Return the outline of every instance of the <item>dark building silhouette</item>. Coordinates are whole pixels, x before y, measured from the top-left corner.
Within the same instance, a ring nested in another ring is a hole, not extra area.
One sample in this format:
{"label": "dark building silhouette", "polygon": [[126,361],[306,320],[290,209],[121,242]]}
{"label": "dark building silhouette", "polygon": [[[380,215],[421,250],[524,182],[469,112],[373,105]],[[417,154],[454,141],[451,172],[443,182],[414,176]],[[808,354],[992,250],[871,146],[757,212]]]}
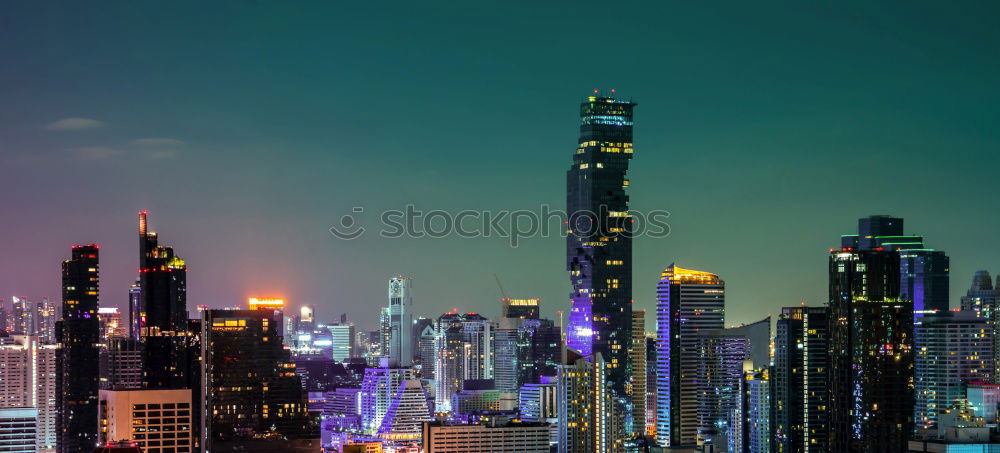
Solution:
{"label": "dark building silhouette", "polygon": [[828,420],[826,408],[829,404],[828,373],[828,307],[800,307],[784,307],[776,325],[776,334],[774,342],[774,363],[770,377],[774,394],[772,400],[773,413],[774,449],[775,453],[801,453],[806,451],[815,452],[828,452]]}
{"label": "dark building silhouette", "polygon": [[282,342],[282,311],[261,308],[257,310],[227,310],[211,309],[203,312],[202,335],[206,414],[202,434],[207,451],[221,451],[255,439],[268,438],[306,439],[318,437],[318,424],[311,420],[307,410],[306,400],[296,368]]}
{"label": "dark building silhouette", "polygon": [[567,212],[569,216],[567,240],[567,264],[572,286],[571,299],[572,305],[567,332],[568,346],[586,356],[599,352],[609,367],[609,383],[618,396],[626,396],[630,375],[629,356],[632,308],[632,271],[631,218],[628,213],[627,172],[632,153],[633,110],[636,104],[595,94],[581,104],[580,137],[571,168],[567,172]]}
{"label": "dark building silhouette", "polygon": [[92,244],[81,246],[73,246],[71,259],[62,263],[62,318],[57,327],[57,341],[60,346],[57,355],[57,448],[60,453],[89,453],[94,450],[98,437],[99,350],[100,327],[97,315],[99,300],[99,246]]}
{"label": "dark building silhouette", "polygon": [[904,298],[903,284],[908,278],[901,275],[902,263],[909,250],[923,250],[922,237],[903,235],[903,219],[887,216],[873,216],[859,219],[859,234],[842,236],[841,248],[831,250],[829,259],[830,337],[830,450],[837,452],[892,452],[905,451],[914,426],[914,301]]}

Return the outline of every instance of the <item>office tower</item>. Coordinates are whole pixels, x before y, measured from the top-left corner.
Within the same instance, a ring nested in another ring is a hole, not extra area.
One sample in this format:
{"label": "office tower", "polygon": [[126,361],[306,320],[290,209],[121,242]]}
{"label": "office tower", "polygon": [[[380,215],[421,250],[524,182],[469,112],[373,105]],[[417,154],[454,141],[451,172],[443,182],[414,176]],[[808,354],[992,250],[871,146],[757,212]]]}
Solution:
{"label": "office tower", "polygon": [[538,319],[540,311],[540,299],[536,298],[514,299],[505,297],[501,299],[502,317],[507,318]]}
{"label": "office tower", "polygon": [[331,336],[332,345],[331,346],[331,358],[339,362],[343,362],[352,357],[355,349],[354,338],[355,340],[355,326],[351,323],[344,323],[327,326]]}
{"label": "office tower", "polygon": [[740,397],[737,402],[737,407],[732,410],[728,451],[732,453],[771,453],[772,449],[773,437],[771,426],[771,417],[772,413],[771,398],[772,394],[770,377],[766,369],[759,369],[745,370],[739,382],[739,391]]}
{"label": "office tower", "polygon": [[770,375],[771,385],[774,390],[774,417],[772,421],[774,432],[774,448],[776,453],[827,452],[828,417],[826,409],[829,403],[827,383],[828,375],[828,307],[816,307],[798,306],[782,308],[782,313],[776,323],[776,335],[774,341],[774,364]]}
{"label": "office tower", "polygon": [[135,283],[130,286],[128,295],[129,305],[129,337],[137,340],[141,338],[142,320],[142,310],[141,306],[142,302],[140,281],[137,279]]}
{"label": "office tower", "polygon": [[632,156],[633,102],[602,96],[591,96],[581,104],[581,119],[579,143],[567,176],[567,211],[569,218],[567,241],[567,264],[572,286],[571,298],[572,304],[567,333],[567,345],[587,357],[599,351],[610,368],[612,387],[618,396],[625,397],[630,374],[628,353],[630,346],[632,302],[632,252],[630,231],[632,219],[628,212],[627,177],[628,164]]}
{"label": "office tower", "polygon": [[98,310],[98,317],[100,324],[100,337],[102,344],[108,344],[112,338],[123,338],[127,336],[128,332],[126,327],[123,323],[118,309],[113,307],[100,307]]}
{"label": "office tower", "polygon": [[900,255],[901,298],[912,303],[914,315],[918,317],[925,314],[949,311],[949,258],[943,251],[923,249],[921,243],[892,242],[892,240],[882,241],[882,246],[888,248],[898,248]]}
{"label": "office tower", "polygon": [[549,453],[549,425],[544,423],[535,423],[511,422],[507,423],[450,425],[437,422],[427,422],[422,425],[422,452],[427,453],[476,453],[480,452],[509,453]]}
{"label": "office tower", "polygon": [[304,305],[300,307],[300,311],[296,325],[297,331],[310,332],[316,329],[315,321],[315,307],[312,305]]}
{"label": "office tower", "polygon": [[390,309],[389,307],[382,307],[380,311],[379,322],[379,337],[378,341],[379,353],[379,357],[389,357],[390,355],[391,338],[392,332]]}
{"label": "office tower", "polygon": [[645,407],[644,411],[645,415],[645,435],[655,440],[657,433],[657,408],[656,404],[657,400],[657,340],[655,334],[650,333],[646,335],[644,339],[646,351],[646,361],[645,365],[646,373],[646,384],[644,398]]}
{"label": "office tower", "polygon": [[418,373],[421,378],[428,379],[434,379],[435,355],[434,343],[436,333],[433,319],[421,317],[414,322],[413,334],[414,350],[414,362],[419,364]]}
{"label": "office tower", "polygon": [[657,444],[663,446],[695,445],[697,439],[698,427],[697,374],[700,361],[698,354],[698,332],[724,328],[724,308],[725,284],[717,275],[706,272],[680,268],[672,264],[663,271],[657,289],[656,414],[656,428]]}
{"label": "office tower", "polygon": [[994,315],[996,308],[998,293],[997,289],[995,289],[989,272],[985,270],[975,271],[972,283],[966,295],[961,298],[961,303],[960,308],[964,311],[974,311],[977,317],[983,318],[992,324],[994,323]]}
{"label": "office tower", "polygon": [[411,278],[400,276],[390,278],[388,288],[390,335],[389,357],[399,366],[407,367],[412,365],[413,352],[412,333],[413,317],[412,284]]}
{"label": "office tower", "polygon": [[929,437],[928,432],[936,428],[939,414],[966,399],[966,385],[976,382],[992,382],[994,369],[993,336],[986,319],[977,317],[974,311],[944,312],[937,315],[922,317],[915,327],[915,343],[916,357],[915,361],[916,397],[915,412],[916,434],[921,437]]}
{"label": "office tower", "polygon": [[369,435],[397,441],[414,441],[419,440],[421,423],[431,419],[427,396],[420,381],[411,368],[390,368],[391,359],[382,361],[384,366],[366,369],[360,395],[362,430]]}
{"label": "office tower", "polygon": [[38,409],[28,407],[24,408],[8,408],[0,407],[0,451],[14,453],[34,453],[38,450],[36,439],[38,432]]}
{"label": "office tower", "polygon": [[35,308],[37,328],[36,333],[42,343],[47,344],[54,344],[56,336],[55,332],[55,328],[58,317],[56,305],[49,298],[45,297],[41,301],[37,303]]}
{"label": "office tower", "polygon": [[497,388],[507,392],[515,391],[520,387],[519,376],[519,330],[524,321],[519,318],[510,318],[504,317],[499,320],[494,336],[494,352],[495,358],[494,379]]}
{"label": "office tower", "polygon": [[101,390],[99,394],[100,402],[99,418],[101,427],[99,441],[103,444],[115,441],[129,441],[141,448],[144,453],[193,453],[194,440],[192,436],[192,398],[190,389],[174,389],[172,390]]}
{"label": "office tower", "polygon": [[6,333],[14,329],[10,328],[12,321],[9,316],[8,310],[6,308],[6,302],[4,298],[0,298],[0,332]]}
{"label": "office tower", "polygon": [[913,434],[914,399],[913,302],[903,298],[902,283],[910,278],[901,276],[902,262],[911,251],[924,249],[920,236],[903,236],[903,219],[886,216],[872,216],[858,220],[858,234],[842,236],[840,249],[831,249],[829,259],[830,337],[830,450],[838,452],[892,452],[905,450],[908,438]]}
{"label": "office tower", "polygon": [[140,337],[143,344],[143,359],[144,387],[150,389],[169,389],[194,388],[198,380],[194,369],[193,350],[194,339],[189,338],[188,320],[186,306],[186,264],[174,251],[172,247],[159,245],[157,233],[148,230],[147,211],[141,211],[139,215],[139,259]]}
{"label": "office tower", "polygon": [[97,403],[99,383],[99,324],[97,316],[99,283],[99,246],[93,244],[73,246],[71,258],[62,263],[62,296],[63,300],[62,317],[57,328],[57,340],[60,346],[57,353],[57,376],[56,389],[58,401],[57,416],[57,444],[59,453],[90,453],[97,441]]}
{"label": "office tower", "polygon": [[494,331],[493,324],[487,319],[475,313],[460,314],[456,311],[443,314],[438,319],[437,325],[435,383],[435,412],[450,412],[451,394],[461,390],[464,380],[492,379],[494,367],[493,353]]}
{"label": "office tower", "polygon": [[646,399],[646,350],[645,321],[645,310],[632,312],[632,330],[630,350],[630,358],[632,366],[632,373],[630,385],[631,419],[630,435],[642,437],[645,433],[645,423],[646,417],[645,413]]}
{"label": "office tower", "polygon": [[[496,389],[493,385],[470,385],[468,380],[463,389],[453,394],[450,407],[453,415],[467,416],[489,412],[506,411],[512,411],[517,408],[518,400],[518,392],[507,392]],[[493,382],[488,380],[484,382]]]}
{"label": "office tower", "polygon": [[5,337],[0,345],[0,410],[19,408],[33,408],[34,414],[35,432],[32,437],[35,441],[32,446],[40,452],[55,452],[57,447],[56,414],[57,397],[56,388],[56,361],[57,345],[43,344],[38,337],[15,335],[11,337]]}
{"label": "office tower", "polygon": [[697,354],[700,358],[694,379],[697,395],[698,444],[712,444],[724,449],[729,443],[729,423],[732,411],[736,408],[740,397],[739,390],[745,363],[749,362],[751,370],[768,366],[770,350],[770,316],[760,321],[739,327],[718,329],[697,332]]}
{"label": "office tower", "polygon": [[244,437],[260,437],[270,432],[291,439],[314,437],[315,425],[308,415],[305,395],[288,351],[284,347],[279,329],[282,325],[282,311],[266,309],[252,310],[228,309],[210,309],[203,311],[201,342],[203,362],[202,374],[205,384],[205,417],[202,430],[203,446],[207,451],[221,450]]}

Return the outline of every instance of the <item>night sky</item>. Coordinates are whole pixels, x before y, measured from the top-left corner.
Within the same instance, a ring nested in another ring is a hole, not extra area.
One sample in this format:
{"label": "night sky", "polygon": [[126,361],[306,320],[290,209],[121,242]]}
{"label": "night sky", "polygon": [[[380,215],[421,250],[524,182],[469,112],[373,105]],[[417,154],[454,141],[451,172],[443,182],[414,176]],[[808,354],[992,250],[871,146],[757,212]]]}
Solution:
{"label": "night sky", "polygon": [[504,239],[381,239],[371,233],[356,241],[337,241],[326,231],[354,206],[365,207],[360,223],[378,230],[377,211],[413,204],[422,209],[536,209],[542,203],[565,206],[565,175],[577,142],[579,101],[598,87],[637,101],[631,206],[671,212],[669,238],[635,240],[635,307],[652,310],[658,274],[670,263],[715,272],[727,282],[727,323],[754,321],[787,305],[826,303],[827,253],[862,215],[889,214],[906,218],[906,232],[925,235],[927,245],[951,255],[953,307],[978,268],[1000,271],[997,198],[1000,155],[1000,2],[733,2],[727,5],[701,2],[446,2],[119,2],[2,2],[0,16],[0,296],[60,297],[60,264],[75,242],[101,244],[101,305],[124,306],[137,266],[137,210],[149,209],[152,228],[188,262],[188,304],[239,305],[250,295],[287,297],[293,306],[313,302],[322,321],[344,313],[364,327],[374,327],[390,275],[401,273],[413,277],[416,313],[433,317],[454,307],[496,317],[499,308],[496,272],[510,296],[542,297],[545,315],[569,307],[564,237],[529,239],[513,250]]}

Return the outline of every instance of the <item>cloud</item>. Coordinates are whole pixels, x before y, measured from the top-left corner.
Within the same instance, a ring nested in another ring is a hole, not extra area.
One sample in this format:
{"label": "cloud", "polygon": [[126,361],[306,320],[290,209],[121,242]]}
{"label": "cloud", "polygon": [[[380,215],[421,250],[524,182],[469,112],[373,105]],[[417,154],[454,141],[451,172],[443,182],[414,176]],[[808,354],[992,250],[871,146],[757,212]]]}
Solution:
{"label": "cloud", "polygon": [[145,153],[146,157],[153,160],[157,160],[171,158],[175,157],[178,153],[172,149],[162,149],[160,150],[150,150]]}
{"label": "cloud", "polygon": [[85,160],[101,160],[110,158],[122,154],[121,150],[104,146],[93,146],[89,147],[72,148],[68,150],[80,159]]}
{"label": "cloud", "polygon": [[105,123],[94,119],[75,117],[70,117],[56,121],[45,126],[45,129],[59,131],[82,130],[98,128],[102,127]]}
{"label": "cloud", "polygon": [[133,140],[132,144],[139,146],[179,146],[187,144],[184,141],[172,138],[160,137],[153,137],[149,138],[142,138]]}

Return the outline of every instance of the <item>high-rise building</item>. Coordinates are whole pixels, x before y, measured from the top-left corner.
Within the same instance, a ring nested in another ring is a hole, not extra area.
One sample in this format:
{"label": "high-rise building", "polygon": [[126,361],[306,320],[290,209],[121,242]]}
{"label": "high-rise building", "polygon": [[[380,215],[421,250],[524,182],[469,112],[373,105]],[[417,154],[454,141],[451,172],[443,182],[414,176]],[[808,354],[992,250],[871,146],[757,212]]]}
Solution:
{"label": "high-rise building", "polygon": [[972,283],[966,295],[961,298],[961,303],[960,308],[964,311],[974,311],[977,317],[984,318],[993,325],[995,315],[998,296],[998,291],[994,286],[989,272],[985,270],[980,270],[975,272]]}
{"label": "high-rise building", "polygon": [[71,259],[62,263],[62,297],[63,301],[62,318],[57,329],[57,339],[59,346],[57,357],[57,444],[59,453],[91,453],[97,442],[98,427],[97,420],[97,410],[99,383],[99,324],[97,315],[99,283],[99,246],[92,245],[73,246]]}
{"label": "high-rise building", "polygon": [[632,330],[630,350],[630,357],[632,368],[631,380],[629,390],[631,405],[631,416],[629,430],[631,435],[640,437],[645,435],[646,377],[646,347],[645,324],[645,310],[632,312]]}
{"label": "high-rise building", "polygon": [[731,411],[730,432],[727,451],[734,453],[772,453],[773,433],[771,427],[771,417],[773,413],[771,403],[772,394],[769,376],[767,368],[744,371],[738,385],[740,397],[737,402],[737,406]]}
{"label": "high-rise building", "polygon": [[212,451],[246,438],[261,437],[273,433],[291,439],[318,437],[318,428],[308,415],[306,399],[299,377],[281,338],[282,314],[280,310],[266,309],[250,310],[228,309],[212,309],[203,311],[201,342],[202,347],[205,408],[202,433],[204,450]]}
{"label": "high-rise building", "polygon": [[190,453],[194,451],[194,440],[192,436],[192,405],[190,389],[175,389],[171,390],[100,390],[99,418],[101,428],[99,440],[102,444],[117,441],[130,441],[147,453]]}
{"label": "high-rise building", "polygon": [[129,287],[128,302],[129,300],[129,337],[137,340],[141,338],[142,332],[142,308],[141,288],[139,278],[135,283]]}
{"label": "high-rise building", "polygon": [[939,414],[962,402],[966,397],[966,386],[976,382],[992,382],[995,364],[993,353],[993,334],[986,319],[977,317],[974,311],[947,312],[922,317],[915,327],[915,375],[916,399],[915,410],[916,432],[919,437],[932,437],[936,435]]}
{"label": "high-rise building", "polygon": [[13,321],[12,326],[13,332],[18,333],[22,335],[37,336],[36,310],[33,302],[24,297],[12,296],[12,311]]}
{"label": "high-rise building", "polygon": [[45,297],[39,302],[35,306],[37,328],[35,334],[43,344],[54,344],[56,340],[55,326],[58,319],[56,304],[52,302],[49,298]]}
{"label": "high-rise building", "polygon": [[646,335],[645,341],[646,355],[646,380],[645,403],[645,435],[656,440],[657,432],[657,367],[657,340],[654,332]]}
{"label": "high-rise building", "polygon": [[355,326],[351,323],[341,323],[327,326],[331,336],[331,358],[339,362],[343,362],[352,357],[355,349]]}
{"label": "high-rise building", "polygon": [[367,434],[394,441],[418,441],[422,422],[431,420],[428,398],[421,382],[415,375],[411,368],[390,367],[391,359],[384,359],[381,367],[365,369],[365,376],[361,386],[360,401],[362,430]]}
{"label": "high-rise building", "polygon": [[435,358],[436,356],[435,344],[436,332],[433,320],[425,318],[421,318],[415,325],[416,342],[420,365],[419,370],[420,377],[424,379],[434,379],[436,362]]}
{"label": "high-rise building", "polygon": [[717,275],[708,272],[685,269],[672,265],[663,271],[657,290],[656,412],[656,439],[659,446],[683,446],[696,444],[698,431],[697,374],[701,360],[698,355],[698,332],[724,328],[725,284]]}
{"label": "high-rise building", "polygon": [[745,364],[749,363],[749,370],[764,369],[769,365],[770,343],[770,316],[760,321],[739,327],[710,330],[697,333],[697,354],[700,358],[697,373],[694,377],[697,393],[698,444],[712,444],[724,450],[731,440],[730,431],[731,412],[739,406],[741,381],[744,376]]}
{"label": "high-rise building", "polygon": [[[17,335],[1,339],[0,346],[0,410],[12,408],[32,408],[35,412],[35,422],[34,445],[38,452],[55,452],[57,443],[56,418],[57,395],[56,390],[56,345],[43,344],[38,337]],[[10,451],[4,450],[0,439],[0,451]]]}
{"label": "high-rise building", "polygon": [[451,395],[462,389],[464,380],[493,379],[494,375],[494,326],[488,319],[475,313],[460,314],[456,312],[449,312],[440,316],[437,321],[435,384],[435,412],[450,412]]}
{"label": "high-rise building", "polygon": [[530,298],[520,299],[503,297],[501,300],[503,318],[511,318],[538,319],[540,310],[540,298]]}
{"label": "high-rise building", "polygon": [[587,357],[582,357],[574,351],[567,350],[565,363],[558,368],[557,382],[558,420],[558,452],[563,453],[585,453],[597,451],[619,453],[624,451],[626,407],[626,400],[614,394],[608,374],[609,370],[600,353]]}
{"label": "high-rise building", "polygon": [[521,419],[529,422],[543,422],[556,423],[558,415],[557,383],[554,378],[550,378],[541,383],[528,383],[521,387],[519,393],[519,403],[518,405]]}
{"label": "high-rise building", "polygon": [[390,343],[388,352],[390,357],[399,367],[411,367],[413,355],[412,330],[413,318],[412,281],[408,277],[397,276],[390,279],[388,287],[389,314],[390,332],[389,339]]}
{"label": "high-rise building", "polygon": [[111,337],[100,349],[100,368],[101,372],[100,383],[100,390],[137,390],[143,387],[142,362],[143,358],[141,344],[138,340],[124,337]]}
{"label": "high-rise building", "polygon": [[191,338],[186,307],[186,264],[174,251],[172,247],[159,245],[157,233],[148,230],[147,211],[141,211],[139,215],[139,259],[140,337],[143,344],[143,364],[144,386],[148,389],[168,389],[195,388],[198,382],[194,347],[195,339]]}
{"label": "high-rise building", "polygon": [[585,356],[600,352],[606,362],[613,391],[625,398],[630,377],[629,359],[632,307],[632,251],[630,230],[632,220],[628,211],[627,172],[632,153],[633,110],[636,104],[611,97],[594,95],[581,104],[580,134],[572,165],[567,172],[567,211],[569,218],[567,241],[567,266],[572,286],[571,299],[572,303],[567,333],[567,345]]}
{"label": "high-rise building", "polygon": [[914,426],[914,351],[913,346],[914,302],[903,297],[916,297],[903,286],[912,279],[917,284],[934,284],[926,279],[938,278],[943,270],[937,269],[924,275],[923,281],[908,263],[913,254],[927,252],[920,236],[903,236],[903,219],[889,216],[871,216],[859,220],[858,234],[842,236],[840,248],[831,249],[829,261],[830,334],[830,450],[838,452],[893,452],[905,450]]}
{"label": "high-rise building", "polygon": [[776,334],[774,342],[774,364],[770,376],[770,384],[774,391],[773,403],[774,413],[772,424],[774,431],[774,448],[776,453],[826,452],[828,445],[828,426],[827,407],[829,403],[827,383],[828,373],[828,307],[784,307],[776,325]]}
{"label": "high-rise building", "polygon": [[894,242],[890,239],[882,242],[882,247],[900,249],[900,272],[901,286],[900,297],[912,303],[914,313],[916,317],[926,314],[944,312],[949,311],[949,273],[950,259],[943,251],[923,249],[921,243]]}
{"label": "high-rise building", "polygon": [[379,322],[379,338],[378,343],[379,353],[379,357],[390,357],[390,350],[392,330],[391,322],[390,307],[382,307],[380,311]]}

